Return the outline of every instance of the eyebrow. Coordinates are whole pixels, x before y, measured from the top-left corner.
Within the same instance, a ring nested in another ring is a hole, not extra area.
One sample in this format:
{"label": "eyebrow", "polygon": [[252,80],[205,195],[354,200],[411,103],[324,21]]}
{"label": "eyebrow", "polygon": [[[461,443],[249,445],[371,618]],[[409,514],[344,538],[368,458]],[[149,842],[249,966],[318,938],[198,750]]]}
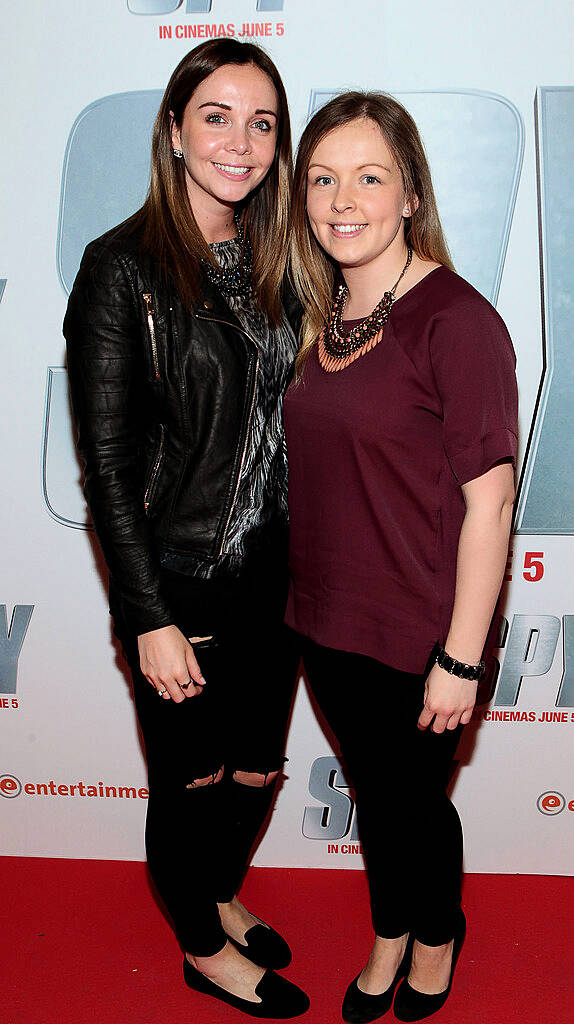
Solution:
{"label": "eyebrow", "polygon": [[378,167],[390,173],[392,169],[383,164],[375,162],[367,163],[358,167],[358,171],[364,169],[368,167]]}
{"label": "eyebrow", "polygon": [[[197,109],[201,109],[205,107],[212,106],[229,111],[233,110],[231,106],[220,102],[212,101],[207,101],[199,106]],[[270,115],[276,118],[278,117],[277,111],[262,109],[256,109],[254,113],[256,115],[261,115],[263,114]]]}
{"label": "eyebrow", "polygon": [[[392,169],[385,165],[374,162],[361,165],[356,168],[358,170],[362,170],[368,167],[378,167],[390,173]],[[331,171],[332,169],[328,167],[328,165],[312,163],[309,166],[308,170],[315,168],[322,168],[325,170]]]}

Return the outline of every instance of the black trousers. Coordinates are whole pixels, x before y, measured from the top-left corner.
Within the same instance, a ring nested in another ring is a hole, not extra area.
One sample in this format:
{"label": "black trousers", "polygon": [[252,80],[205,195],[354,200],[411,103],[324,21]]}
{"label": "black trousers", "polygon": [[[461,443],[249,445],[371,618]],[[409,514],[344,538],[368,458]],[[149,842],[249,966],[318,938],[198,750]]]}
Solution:
{"label": "black trousers", "polygon": [[[226,940],[216,904],[230,901],[237,892],[255,839],[270,808],[274,786],[252,787],[234,781],[234,771],[268,773],[282,769],[285,736],[300,655],[296,638],[282,623],[287,583],[284,565],[269,558],[264,566],[256,563],[238,579],[202,580],[167,571],[163,575],[163,590],[174,612],[174,621],[186,636],[213,636],[214,642],[195,653],[207,683],[202,693],[179,703],[162,699],[140,672],[136,638],[128,635],[109,595],[115,627],[132,670],[136,708],[145,744],[149,783],[149,800],[146,825],[146,850],[151,876],[170,914],[183,949],[197,956],[212,956],[223,948]],[[216,775],[223,766],[225,770],[223,782],[194,787],[193,781]]]}
{"label": "black trousers", "polygon": [[458,813],[446,793],[449,771],[461,729],[439,734],[419,730],[416,723],[422,707],[426,674],[416,675],[398,671],[368,657],[322,647],[306,638],[300,638],[307,677],[317,700],[338,741],[356,792],[357,817],[370,888],[373,926],[378,937],[394,938],[409,932],[426,945],[440,945],[452,940],[458,920],[462,863],[462,830]]}

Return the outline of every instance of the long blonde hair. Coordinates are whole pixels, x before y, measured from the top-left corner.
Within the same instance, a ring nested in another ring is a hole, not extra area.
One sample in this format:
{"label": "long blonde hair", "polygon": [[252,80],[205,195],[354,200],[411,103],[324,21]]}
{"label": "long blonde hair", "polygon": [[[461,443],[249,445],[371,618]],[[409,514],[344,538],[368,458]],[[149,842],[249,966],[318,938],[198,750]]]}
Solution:
{"label": "long blonde hair", "polygon": [[409,113],[396,99],[386,93],[353,91],[341,94],[330,101],[315,114],[303,132],[298,149],[294,174],[291,219],[290,275],[305,309],[302,325],[302,342],[296,365],[297,375],[301,372],[310,350],[328,319],[338,267],[318,243],[310,227],[306,211],[307,174],[313,153],[320,142],[333,130],[358,120],[370,120],[378,126],[402,174],[406,201],[414,213],[404,223],[405,241],[421,259],[431,260],[454,269],[439,219],[428,162],[416,124]]}
{"label": "long blonde hair", "polygon": [[187,193],[183,160],[174,159],[171,133],[172,115],[177,126],[181,125],[186,106],[199,84],[217,69],[226,65],[254,65],[266,74],[276,90],[279,108],[276,150],[272,167],[263,182],[244,200],[241,210],[254,252],[253,285],[256,301],[274,327],[281,318],[280,288],[286,263],[292,170],[291,130],[286,95],[279,72],[268,55],[257,45],[228,38],[217,38],[202,43],[187,54],[173,72],[160,105],[153,132],[150,188],[144,206],[133,219],[134,227],[143,226],[143,246],[158,259],[164,276],[172,275],[182,301],[187,305],[199,296],[200,261],[213,262],[213,256],[195,220]]}

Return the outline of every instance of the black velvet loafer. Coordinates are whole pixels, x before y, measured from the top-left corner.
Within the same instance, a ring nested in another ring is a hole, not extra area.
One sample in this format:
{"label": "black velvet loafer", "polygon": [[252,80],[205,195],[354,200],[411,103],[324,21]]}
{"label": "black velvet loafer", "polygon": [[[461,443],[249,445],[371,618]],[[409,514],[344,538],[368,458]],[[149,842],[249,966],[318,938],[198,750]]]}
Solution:
{"label": "black velvet loafer", "polygon": [[258,966],[266,968],[280,969],[289,965],[292,958],[290,947],[278,932],[262,922],[253,926],[246,931],[243,942],[239,942],[228,936],[229,940],[242,955]]}
{"label": "black velvet loafer", "polygon": [[374,995],[366,993],[359,989],[358,984],[359,974],[348,986],[342,1005],[342,1017],[346,1024],[368,1024],[384,1015],[391,1007],[396,986],[402,977],[409,973],[410,965],[412,944],[409,938],[403,957],[391,984],[384,992]]}
{"label": "black velvet loafer", "polygon": [[443,992],[436,994],[423,993],[412,988],[405,977],[397,991],[394,1002],[394,1014],[397,1019],[408,1024],[427,1018],[441,1009],[446,1002],[451,990],[456,964],[465,939],[466,929],[466,921],[464,913],[460,910],[460,922],[454,940],[452,962],[448,986]]}
{"label": "black velvet loafer", "polygon": [[253,1017],[271,1019],[287,1019],[301,1015],[307,1011],[310,1004],[308,996],[297,986],[270,970],[266,971],[261,980],[255,988],[255,995],[259,997],[260,1003],[238,997],[228,992],[204,976],[184,957],[183,966],[184,979],[189,987],[203,994],[211,996]]}

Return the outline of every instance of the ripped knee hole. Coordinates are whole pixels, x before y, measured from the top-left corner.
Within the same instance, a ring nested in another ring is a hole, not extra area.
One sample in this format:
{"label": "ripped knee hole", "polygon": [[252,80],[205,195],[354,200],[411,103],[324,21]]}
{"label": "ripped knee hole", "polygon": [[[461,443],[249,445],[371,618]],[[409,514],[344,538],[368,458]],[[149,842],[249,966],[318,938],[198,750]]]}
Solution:
{"label": "ripped knee hole", "polygon": [[204,778],[191,780],[193,781],[187,784],[186,785],[186,789],[200,788],[206,786],[213,785],[220,782],[223,779],[224,771],[223,765],[218,771]]}
{"label": "ripped knee hole", "polygon": [[234,771],[233,776],[233,780],[243,785],[257,787],[263,787],[269,785],[276,780],[279,774],[279,770],[266,773],[262,773],[238,771]]}

